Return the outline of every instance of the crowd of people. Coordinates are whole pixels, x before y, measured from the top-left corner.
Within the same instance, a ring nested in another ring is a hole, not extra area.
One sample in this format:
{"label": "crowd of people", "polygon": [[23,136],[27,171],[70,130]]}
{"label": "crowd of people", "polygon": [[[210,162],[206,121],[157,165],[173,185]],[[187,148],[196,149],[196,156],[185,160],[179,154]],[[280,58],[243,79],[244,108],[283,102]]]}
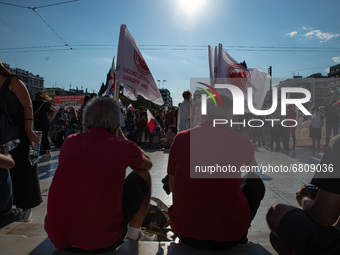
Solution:
{"label": "crowd of people", "polygon": [[[0,126],[1,149],[0,158],[0,225],[16,220],[28,221],[31,216],[31,209],[42,202],[36,165],[31,165],[27,157],[29,148],[34,143],[41,143],[43,157],[50,157],[48,133],[55,133],[54,145],[58,146],[57,135],[61,133],[59,162],[49,190],[45,229],[55,248],[84,252],[102,252],[118,248],[125,239],[155,241],[158,236],[144,231],[141,227],[149,205],[151,193],[151,179],[150,170],[153,166],[152,161],[140,146],[147,148],[157,145],[170,148],[167,170],[168,178],[167,188],[172,192],[173,204],[169,207],[170,225],[172,230],[183,243],[196,248],[212,250],[223,250],[248,242],[247,233],[265,194],[265,185],[257,174],[249,173],[241,178],[240,172],[219,178],[191,178],[191,159],[201,163],[207,161],[224,165],[232,165],[236,167],[257,165],[252,138],[260,145],[274,145],[279,149],[282,135],[295,137],[294,130],[270,127],[261,131],[233,129],[227,126],[211,127],[215,118],[233,118],[231,98],[221,96],[222,106],[215,107],[212,97],[207,99],[207,114],[203,116],[196,115],[199,110],[199,96],[195,95],[192,103],[195,107],[190,108],[191,96],[190,90],[183,92],[183,101],[177,110],[171,108],[165,113],[161,110],[151,112],[158,123],[150,130],[147,110],[142,107],[124,112],[118,103],[107,97],[86,98],[79,112],[72,108],[58,110],[48,102],[49,98],[44,91],[38,93],[32,103],[25,85],[0,63],[0,94],[4,99],[4,110],[0,116],[3,123],[9,118],[12,126],[18,130],[16,137],[11,136],[4,125]],[[321,163],[334,165],[334,172],[316,174],[311,182],[318,189],[316,197],[304,185],[297,193],[297,200],[301,209],[282,204],[274,205],[268,212],[267,221],[271,231],[271,244],[281,254],[291,254],[295,252],[306,254],[338,254],[340,249],[340,231],[336,223],[340,214],[339,170],[340,136],[336,134],[334,118],[327,122],[333,104],[324,108],[326,130],[333,129],[334,138],[330,140]],[[311,127],[317,143],[320,127],[323,121],[318,109],[314,109]],[[18,139],[19,143],[8,152],[5,148],[5,144]],[[296,116],[294,109],[289,105],[287,115],[293,120]],[[196,136],[197,146],[192,147],[190,140]],[[41,141],[34,130],[42,131]],[[126,177],[127,166],[134,170]],[[289,149],[286,137],[283,142],[285,148]]]}

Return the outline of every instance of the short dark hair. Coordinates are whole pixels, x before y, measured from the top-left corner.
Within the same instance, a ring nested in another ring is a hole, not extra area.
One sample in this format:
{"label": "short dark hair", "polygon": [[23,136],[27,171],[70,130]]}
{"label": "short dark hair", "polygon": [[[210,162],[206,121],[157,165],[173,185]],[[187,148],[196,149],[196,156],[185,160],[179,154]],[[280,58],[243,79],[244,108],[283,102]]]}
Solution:
{"label": "short dark hair", "polygon": [[183,94],[182,95],[184,99],[189,99],[191,97],[191,93],[188,89],[187,91],[183,91]]}

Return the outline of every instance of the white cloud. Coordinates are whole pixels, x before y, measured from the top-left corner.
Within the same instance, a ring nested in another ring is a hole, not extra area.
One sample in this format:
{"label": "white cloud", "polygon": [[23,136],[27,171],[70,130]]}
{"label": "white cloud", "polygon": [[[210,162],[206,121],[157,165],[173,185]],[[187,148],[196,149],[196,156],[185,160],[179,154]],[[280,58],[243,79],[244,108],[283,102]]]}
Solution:
{"label": "white cloud", "polygon": [[302,29],[305,30],[308,28],[304,26],[303,25]]}
{"label": "white cloud", "polygon": [[330,71],[330,68],[326,68],[325,71],[327,73],[331,72]]}
{"label": "white cloud", "polygon": [[298,34],[298,32],[297,31],[293,31],[287,34],[287,35],[291,37],[292,37]]}
{"label": "white cloud", "polygon": [[340,63],[340,56],[336,56],[338,57],[334,57],[332,58],[335,63]]}
{"label": "white cloud", "polygon": [[340,35],[339,33],[335,34],[328,32],[323,32],[319,30],[315,30],[308,32],[303,35],[304,36],[309,39],[317,38],[320,39],[320,42],[326,42],[331,39],[334,38],[339,37]]}

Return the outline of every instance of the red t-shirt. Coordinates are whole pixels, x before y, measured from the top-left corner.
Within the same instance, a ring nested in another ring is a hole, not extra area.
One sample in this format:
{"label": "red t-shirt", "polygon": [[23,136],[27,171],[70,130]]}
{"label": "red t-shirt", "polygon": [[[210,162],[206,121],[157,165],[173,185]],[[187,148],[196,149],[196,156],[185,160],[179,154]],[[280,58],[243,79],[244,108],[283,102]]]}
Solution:
{"label": "red t-shirt", "polygon": [[[294,121],[297,115],[295,111],[294,110],[290,110],[287,112],[286,119],[294,119]],[[286,124],[287,125],[292,126],[296,123],[292,121],[288,121]],[[294,130],[297,128],[295,127],[288,127],[289,130]]]}
{"label": "red t-shirt", "polygon": [[136,169],[142,164],[144,157],[135,143],[116,137],[104,129],[93,127],[86,133],[71,135],[65,141],[60,152],[59,163],[49,190],[47,212],[45,223],[45,229],[56,248],[61,249],[73,246],[87,250],[100,249],[108,247],[116,242],[124,233],[121,224],[123,220],[122,207],[123,187],[127,166]]}
{"label": "red t-shirt", "polygon": [[[173,193],[173,204],[169,209],[172,230],[178,235],[198,240],[212,240],[217,242],[236,241],[241,239],[249,227],[250,219],[249,205],[240,187],[241,182],[240,173],[236,174],[233,179],[228,178],[202,179],[196,179],[190,178],[190,135],[193,137],[200,133],[203,125],[199,125],[192,129],[181,132],[176,136],[174,141],[170,150],[168,166],[168,173],[175,176],[175,181]],[[234,165],[239,169],[242,164],[250,164],[254,158],[254,149],[251,142],[248,137],[240,133],[234,132],[229,128],[217,128],[212,130],[214,131],[222,145],[225,158],[224,163]],[[209,143],[216,143],[215,136],[205,137],[202,137],[202,148],[211,148]]]}

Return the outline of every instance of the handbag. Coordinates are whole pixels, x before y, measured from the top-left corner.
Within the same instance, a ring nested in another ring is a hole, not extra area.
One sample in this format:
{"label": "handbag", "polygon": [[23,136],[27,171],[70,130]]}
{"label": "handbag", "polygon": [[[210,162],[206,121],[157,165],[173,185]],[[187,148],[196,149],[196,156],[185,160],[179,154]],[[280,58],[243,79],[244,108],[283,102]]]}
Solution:
{"label": "handbag", "polygon": [[142,226],[148,229],[154,229],[152,230],[159,229],[163,229],[169,226],[170,222],[170,218],[168,212],[168,207],[164,202],[157,198],[153,197],[149,198],[157,204],[155,205],[150,204],[148,209],[144,220]]}

